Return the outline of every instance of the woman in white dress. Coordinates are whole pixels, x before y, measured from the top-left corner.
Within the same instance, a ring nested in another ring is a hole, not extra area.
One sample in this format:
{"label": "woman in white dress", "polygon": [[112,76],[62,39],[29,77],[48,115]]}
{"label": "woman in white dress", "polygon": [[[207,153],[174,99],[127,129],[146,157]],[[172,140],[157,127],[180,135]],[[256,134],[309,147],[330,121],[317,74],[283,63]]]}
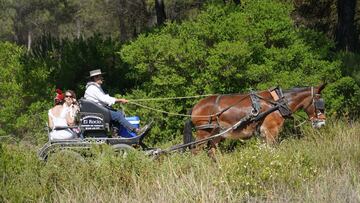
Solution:
{"label": "woman in white dress", "polygon": [[61,90],[58,89],[56,90],[57,94],[54,100],[55,102],[55,106],[51,109],[50,109],[48,113],[49,117],[49,126],[52,130],[50,133],[50,139],[51,141],[56,140],[71,139],[76,138],[76,133],[75,133],[69,128],[67,127],[72,126],[75,124],[75,114],[76,114],[74,110],[76,108],[74,104],[74,96],[68,91],[65,92],[65,103],[64,100],[64,95]]}

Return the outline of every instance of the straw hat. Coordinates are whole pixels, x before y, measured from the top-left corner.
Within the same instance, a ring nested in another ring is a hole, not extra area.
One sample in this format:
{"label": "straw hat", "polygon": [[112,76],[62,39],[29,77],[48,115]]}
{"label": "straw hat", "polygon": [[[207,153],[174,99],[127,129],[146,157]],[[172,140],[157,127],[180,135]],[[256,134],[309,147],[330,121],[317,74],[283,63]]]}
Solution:
{"label": "straw hat", "polygon": [[98,75],[102,75],[105,74],[101,72],[101,69],[95,69],[97,70],[93,70],[88,73],[90,73],[89,76],[90,78]]}

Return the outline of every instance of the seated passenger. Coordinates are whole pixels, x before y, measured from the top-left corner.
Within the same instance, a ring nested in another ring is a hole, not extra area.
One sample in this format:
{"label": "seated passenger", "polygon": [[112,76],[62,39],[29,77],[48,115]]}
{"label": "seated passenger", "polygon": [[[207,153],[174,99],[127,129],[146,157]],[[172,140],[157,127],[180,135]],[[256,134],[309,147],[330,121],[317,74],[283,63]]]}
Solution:
{"label": "seated passenger", "polygon": [[109,109],[110,110],[111,118],[112,122],[114,122],[118,125],[120,125],[124,127],[131,132],[133,132],[137,135],[141,135],[148,131],[150,127],[150,125],[146,125],[142,128],[138,128],[130,123],[130,122],[126,120],[122,112],[116,110],[109,107],[116,103],[125,103],[129,102],[125,99],[112,97],[107,94],[105,94],[101,86],[103,83],[103,75],[100,69],[95,69],[97,70],[90,71],[90,80],[87,84],[86,86],[86,90],[84,95],[85,99],[90,100],[96,103]]}
{"label": "seated passenger", "polygon": [[71,139],[76,138],[76,134],[70,129],[68,128],[69,124],[73,124],[74,122],[74,118],[71,118],[69,107],[67,107],[67,104],[64,104],[64,96],[61,90],[58,89],[56,90],[57,94],[54,100],[55,104],[55,106],[49,110],[48,115],[49,119],[48,123],[49,127],[53,130],[50,133],[50,140],[52,141],[56,140]]}
{"label": "seated passenger", "polygon": [[67,121],[69,126],[74,126],[76,123],[76,115],[79,111],[80,109],[78,104],[77,101],[75,92],[72,90],[66,90],[65,93],[64,104],[63,104],[65,109],[66,107],[69,114],[69,120]]}

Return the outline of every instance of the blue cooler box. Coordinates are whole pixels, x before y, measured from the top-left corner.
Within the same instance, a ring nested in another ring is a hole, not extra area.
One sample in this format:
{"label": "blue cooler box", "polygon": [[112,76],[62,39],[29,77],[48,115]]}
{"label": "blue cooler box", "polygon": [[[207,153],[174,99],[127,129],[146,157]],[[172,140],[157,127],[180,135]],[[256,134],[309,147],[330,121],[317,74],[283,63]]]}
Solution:
{"label": "blue cooler box", "polygon": [[[128,138],[136,137],[137,136],[136,133],[128,131],[126,128],[120,125],[119,133],[118,131],[119,136],[123,137]],[[131,123],[134,127],[139,128],[140,126],[140,120],[138,116],[134,116],[132,117],[125,117],[125,119]]]}

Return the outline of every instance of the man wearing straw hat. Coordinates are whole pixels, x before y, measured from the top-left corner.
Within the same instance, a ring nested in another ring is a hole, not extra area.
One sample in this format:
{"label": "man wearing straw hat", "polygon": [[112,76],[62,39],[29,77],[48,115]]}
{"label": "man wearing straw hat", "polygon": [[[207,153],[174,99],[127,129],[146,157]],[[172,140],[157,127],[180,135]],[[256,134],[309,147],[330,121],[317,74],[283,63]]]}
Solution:
{"label": "man wearing straw hat", "polygon": [[[106,95],[101,87],[101,86],[103,82],[103,74],[100,69],[98,69],[90,71],[90,82],[88,82],[86,86],[86,90],[84,95],[85,99],[93,101],[99,105],[107,107],[111,106],[116,103],[125,103],[129,102],[126,99],[122,98],[118,98],[112,97],[107,94]],[[149,129],[149,125],[146,125],[142,128],[137,128],[133,126],[130,122],[126,120],[122,112],[118,111],[114,109],[108,108],[110,111],[111,116],[111,120],[118,123],[123,126],[127,129],[132,132],[134,132],[138,135],[140,135],[144,133]]]}

